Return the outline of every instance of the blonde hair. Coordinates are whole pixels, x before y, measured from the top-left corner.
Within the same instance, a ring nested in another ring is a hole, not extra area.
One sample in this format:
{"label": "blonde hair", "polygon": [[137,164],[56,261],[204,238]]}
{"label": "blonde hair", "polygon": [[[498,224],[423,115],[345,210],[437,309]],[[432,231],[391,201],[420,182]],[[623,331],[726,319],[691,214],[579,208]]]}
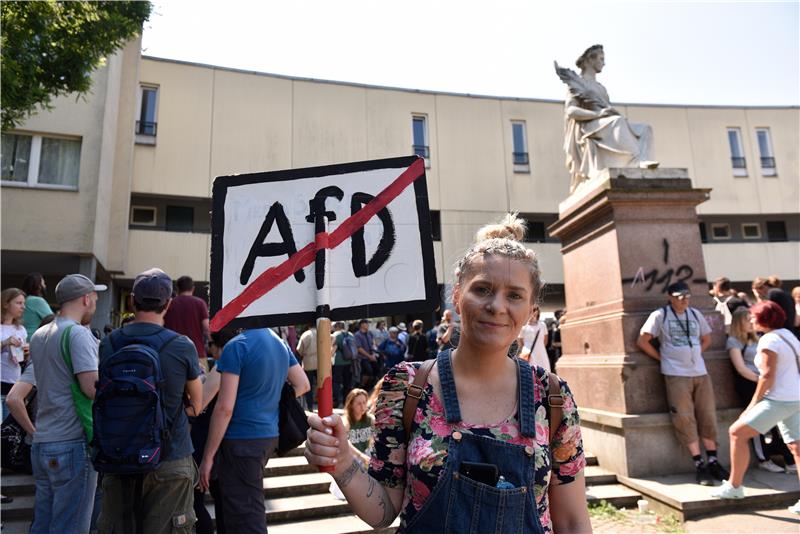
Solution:
{"label": "blonde hair", "polygon": [[744,307],[739,307],[733,312],[730,327],[730,336],[738,340],[745,348],[748,344],[756,342],[757,338],[753,332],[748,332],[745,325],[749,320],[750,313],[748,308]]}
{"label": "blonde hair", "polygon": [[[353,410],[353,403],[356,397],[362,394],[365,398],[365,401],[369,399],[368,393],[363,389],[359,388],[355,388],[350,391],[346,397],[344,406],[344,410],[347,417],[348,423],[352,425],[353,423],[357,422],[354,417]],[[366,417],[366,411],[362,419]]]}
{"label": "blonde hair", "polygon": [[[7,288],[0,293],[0,302],[2,302],[2,317],[4,320],[6,313],[7,315],[10,302],[20,296],[26,296],[25,292],[17,288]],[[22,323],[20,318],[13,318],[11,323],[19,327]]]}
{"label": "blonde hair", "polygon": [[525,234],[526,226],[524,220],[518,217],[518,213],[508,213],[497,223],[484,226],[476,232],[475,242],[455,264],[455,278],[457,284],[461,284],[471,275],[477,259],[492,255],[499,256],[520,261],[528,266],[530,273],[532,289],[532,302],[538,296],[541,284],[540,271],[535,253],[524,246],[521,242]]}

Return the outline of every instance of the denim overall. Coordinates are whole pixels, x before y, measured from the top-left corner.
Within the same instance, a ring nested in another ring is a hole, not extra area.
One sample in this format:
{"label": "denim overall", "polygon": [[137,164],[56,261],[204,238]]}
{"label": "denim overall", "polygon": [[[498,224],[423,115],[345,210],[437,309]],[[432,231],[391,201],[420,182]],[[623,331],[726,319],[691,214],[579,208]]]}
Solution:
{"label": "denim overall", "polygon": [[[543,530],[538,518],[534,494],[534,452],[532,448],[455,430],[449,438],[446,464],[437,484],[419,511],[406,525],[405,532],[424,534],[438,533],[479,534],[542,534]],[[528,363],[517,359],[519,432],[526,437],[535,438],[535,417],[532,372]],[[443,395],[446,419],[450,425],[462,421],[451,364],[450,350],[440,352],[437,358],[437,366]],[[510,489],[500,489],[469,479],[458,472],[462,461],[496,464],[503,479],[515,486]]]}

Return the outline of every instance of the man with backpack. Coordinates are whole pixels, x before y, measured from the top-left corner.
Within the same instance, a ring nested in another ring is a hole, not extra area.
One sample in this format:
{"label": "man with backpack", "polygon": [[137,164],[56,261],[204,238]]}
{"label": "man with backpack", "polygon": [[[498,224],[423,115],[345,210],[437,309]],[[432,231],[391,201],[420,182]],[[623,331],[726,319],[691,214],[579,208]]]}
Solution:
{"label": "man with backpack", "polygon": [[199,414],[202,408],[202,390],[201,373],[194,343],[187,338],[163,327],[164,317],[172,296],[172,279],[161,270],[154,268],[137,275],[133,284],[132,295],[135,320],[106,337],[101,344],[98,392],[95,403],[95,467],[103,474],[103,505],[98,524],[99,533],[140,532],[151,534],[192,531],[196,520],[193,508],[193,489],[198,480],[186,410],[191,414]]}
{"label": "man with backpack", "polygon": [[[697,482],[702,485],[713,485],[713,479],[726,480],[730,474],[718,463],[716,441],[717,433],[715,400],[711,379],[707,372],[702,353],[711,345],[711,330],[701,312],[689,306],[690,290],[684,282],[675,282],[668,287],[669,304],[652,312],[640,330],[637,346],[646,354],[660,362],[660,368],[665,380],[669,411],[677,439],[689,450],[695,465]],[[702,459],[700,447],[701,439],[706,452],[706,463]],[[655,337],[659,340],[659,349],[650,343]]]}
{"label": "man with backpack", "polygon": [[91,401],[95,396],[95,383],[98,377],[97,344],[91,332],[80,325],[90,320],[96,311],[97,292],[106,290],[106,285],[95,285],[88,277],[78,274],[69,274],[56,285],[55,296],[60,306],[59,314],[50,324],[37,330],[30,339],[30,355],[37,389],[38,407],[31,456],[35,487],[34,521],[30,533],[46,533],[53,532],[82,534],[89,531],[97,482],[97,474],[90,463],[91,419]]}

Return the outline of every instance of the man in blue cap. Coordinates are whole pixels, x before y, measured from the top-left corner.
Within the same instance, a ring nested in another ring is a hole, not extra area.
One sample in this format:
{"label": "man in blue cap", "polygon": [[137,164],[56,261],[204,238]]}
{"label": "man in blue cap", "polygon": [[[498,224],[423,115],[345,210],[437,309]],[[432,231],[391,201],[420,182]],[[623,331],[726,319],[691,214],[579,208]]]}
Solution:
{"label": "man in blue cap", "polygon": [[[190,437],[188,419],[184,409],[184,393],[188,398],[189,405],[185,409],[197,415],[202,411],[202,392],[201,373],[194,343],[185,336],[169,331],[163,327],[164,316],[172,298],[172,280],[163,270],[152,268],[137,275],[133,284],[132,297],[135,317],[134,321],[113,332],[102,341],[99,352],[101,363],[126,344],[143,343],[160,348],[159,357],[164,384],[161,390],[167,420],[165,426],[170,429],[169,452],[163,457],[157,469],[144,475],[141,485],[141,495],[137,495],[136,500],[140,505],[136,511],[126,489],[125,475],[106,474],[103,479],[103,504],[98,526],[100,533],[127,532],[136,521],[141,527],[141,532],[160,534],[182,531],[191,532],[196,520],[193,508],[194,488],[198,480],[197,468],[192,456],[193,448]],[[171,339],[164,344],[164,338]]]}

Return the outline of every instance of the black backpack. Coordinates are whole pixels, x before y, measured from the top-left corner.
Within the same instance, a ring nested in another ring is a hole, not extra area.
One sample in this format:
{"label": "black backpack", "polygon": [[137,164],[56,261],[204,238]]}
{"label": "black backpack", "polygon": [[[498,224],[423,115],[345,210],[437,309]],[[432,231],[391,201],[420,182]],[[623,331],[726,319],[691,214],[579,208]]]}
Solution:
{"label": "black backpack", "polygon": [[[156,334],[144,337],[127,336],[122,328],[111,333],[108,340],[114,353],[100,361],[93,413],[94,444],[93,463],[96,470],[101,473],[118,474],[141,474],[157,469],[161,460],[169,454],[172,428],[168,428],[163,396],[164,380],[160,363],[160,352],[180,335],[165,328]],[[173,427],[178,418],[179,413],[173,419]]]}

